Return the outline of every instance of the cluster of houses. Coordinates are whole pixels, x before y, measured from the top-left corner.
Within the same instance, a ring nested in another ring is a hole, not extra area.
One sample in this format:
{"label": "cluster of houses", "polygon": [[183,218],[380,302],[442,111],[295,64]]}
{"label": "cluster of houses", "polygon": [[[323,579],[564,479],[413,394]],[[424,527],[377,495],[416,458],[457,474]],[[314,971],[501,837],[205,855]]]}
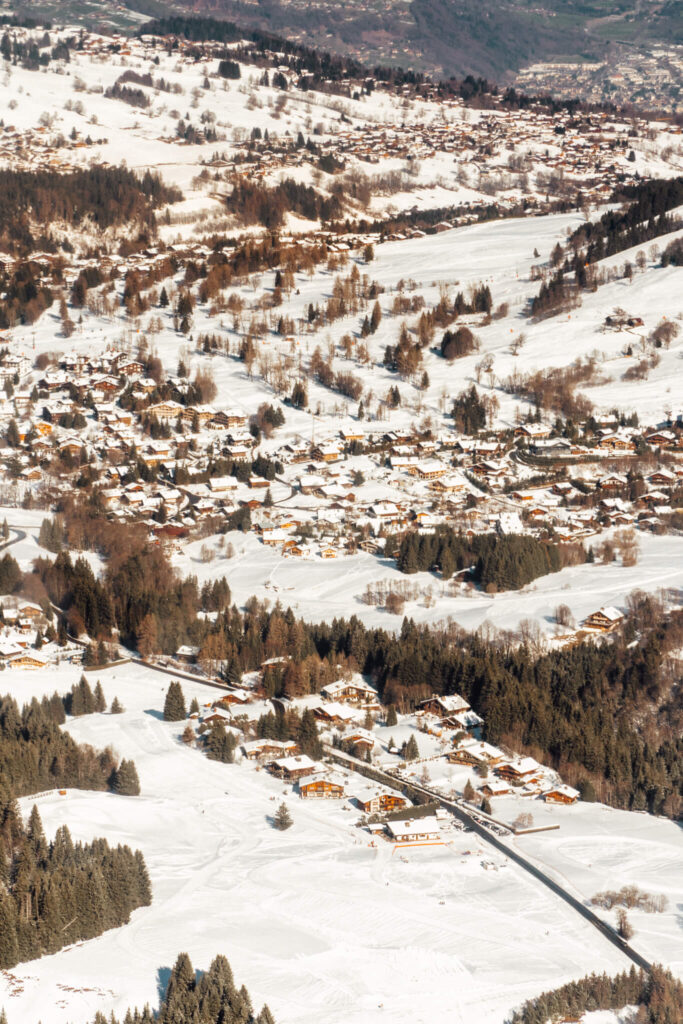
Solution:
{"label": "cluster of houses", "polygon": [[573,804],[580,798],[578,791],[558,781],[557,773],[527,756],[521,757],[508,754],[497,747],[482,740],[475,735],[482,720],[474,713],[464,698],[457,694],[449,696],[434,695],[421,703],[416,711],[419,718],[434,720],[429,729],[447,737],[453,729],[452,746],[444,755],[449,764],[475,770],[483,781],[479,787],[480,794],[489,799],[513,794],[518,796],[539,797],[550,803]]}

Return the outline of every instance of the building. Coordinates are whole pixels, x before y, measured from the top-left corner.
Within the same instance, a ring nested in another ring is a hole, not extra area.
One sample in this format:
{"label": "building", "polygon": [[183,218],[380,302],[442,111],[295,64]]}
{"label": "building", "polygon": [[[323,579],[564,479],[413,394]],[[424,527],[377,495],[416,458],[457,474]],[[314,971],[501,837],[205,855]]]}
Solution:
{"label": "building", "polygon": [[544,793],[544,800],[549,803],[555,803],[567,805],[573,804],[577,802],[580,796],[579,791],[565,784],[562,784]]}
{"label": "building", "polygon": [[498,765],[496,771],[499,777],[514,784],[519,785],[538,781],[541,771],[540,765],[532,758],[528,757],[522,757]]}
{"label": "building", "polygon": [[405,797],[393,791],[383,792],[371,787],[367,787],[356,791],[353,798],[360,809],[369,814],[376,813],[384,813],[397,810],[402,810],[408,806],[408,802]]}
{"label": "building", "polygon": [[439,824],[436,818],[431,815],[417,820],[407,820],[391,821],[386,824],[386,830],[390,838],[394,843],[401,844],[437,843],[442,842]]}
{"label": "building", "polygon": [[604,632],[608,632],[615,628],[624,618],[624,615],[616,608],[610,606],[602,608],[588,616],[584,621],[584,626]]}
{"label": "building", "polygon": [[244,755],[248,760],[260,760],[267,757],[292,757],[298,753],[298,747],[295,741],[283,741],[267,739],[257,739],[243,744],[241,748]]}
{"label": "building", "polygon": [[448,696],[439,696],[435,695],[424,701],[419,704],[419,710],[424,713],[436,715],[440,717],[446,717],[450,715],[470,710],[470,705],[459,695],[456,694]]}
{"label": "building", "polygon": [[503,762],[504,754],[497,748],[487,743],[469,739],[447,754],[447,758],[450,763],[474,767],[488,766],[495,767]]}
{"label": "building", "polygon": [[352,681],[339,680],[325,686],[320,691],[322,697],[332,701],[360,704],[375,701],[378,697],[375,689],[360,678],[354,677]]}
{"label": "building", "polygon": [[325,776],[316,774],[300,778],[298,782],[299,795],[304,799],[340,799],[344,797],[344,784],[341,776],[333,775]]}
{"label": "building", "polygon": [[34,670],[47,667],[47,661],[27,651],[22,652],[14,657],[8,659],[7,664],[12,668],[18,668],[24,670]]}
{"label": "building", "polygon": [[267,770],[277,777],[291,781],[295,781],[318,772],[325,772],[325,767],[312,760],[308,755],[303,754],[294,756],[278,758],[267,765]]}

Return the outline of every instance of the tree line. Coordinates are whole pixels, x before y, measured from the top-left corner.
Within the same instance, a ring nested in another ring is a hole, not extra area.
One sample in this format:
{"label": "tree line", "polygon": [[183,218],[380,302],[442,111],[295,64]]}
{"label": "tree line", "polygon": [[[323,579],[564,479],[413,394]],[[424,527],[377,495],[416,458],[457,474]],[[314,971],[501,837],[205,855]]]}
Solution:
{"label": "tree line", "polygon": [[549,1020],[580,1020],[585,1013],[601,1010],[620,1010],[633,1004],[638,1007],[637,1024],[677,1024],[683,1017],[683,984],[660,966],[655,964],[650,973],[638,971],[634,967],[611,978],[606,975],[592,974],[578,981],[570,983],[528,1001],[509,1018],[508,1024],[545,1024]]}
{"label": "tree line", "polygon": [[399,541],[394,535],[387,538],[384,555],[395,553],[397,568],[407,574],[438,569],[444,579],[449,579],[456,572],[467,570],[470,578],[489,591],[519,589],[538,577],[561,569],[568,561],[576,558],[576,545],[559,545],[530,536],[518,535],[479,534],[469,537],[448,526],[439,526],[434,532],[424,533],[413,531],[405,533]]}
{"label": "tree line", "polygon": [[134,852],[127,846],[110,847],[105,839],[99,838],[88,844],[74,843],[67,826],[58,827],[54,840],[47,844],[37,806],[33,807],[28,824],[24,826],[18,806],[8,790],[3,787],[0,794],[0,968],[7,969],[24,962],[55,953],[65,945],[93,938],[107,930],[127,923],[133,910],[151,904],[151,887],[144,859],[139,849]]}
{"label": "tree line", "polygon": [[[119,764],[118,759],[110,748],[98,752],[91,746],[77,743],[70,734],[61,730],[59,726],[65,721],[65,702],[76,715],[90,713],[85,704],[82,681],[65,699],[56,693],[39,701],[35,698],[20,709],[11,696],[0,697],[0,777],[4,788],[15,798],[52,788],[78,788],[96,790],[112,789],[122,794],[135,795],[140,791],[134,762],[123,761]],[[96,697],[87,689],[93,702],[92,710],[96,710]]]}

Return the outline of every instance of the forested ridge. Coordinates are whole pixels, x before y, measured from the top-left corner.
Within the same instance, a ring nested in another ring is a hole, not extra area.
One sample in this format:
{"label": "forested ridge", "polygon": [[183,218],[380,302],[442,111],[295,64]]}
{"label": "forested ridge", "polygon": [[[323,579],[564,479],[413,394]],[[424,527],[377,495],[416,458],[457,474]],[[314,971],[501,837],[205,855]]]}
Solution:
{"label": "forested ridge", "polygon": [[55,221],[78,227],[88,220],[101,231],[111,227],[136,223],[149,226],[153,223],[153,210],[160,205],[181,198],[179,191],[164,185],[159,175],[148,171],[140,178],[128,169],[97,166],[62,174],[45,170],[19,171],[0,169],[0,248],[16,254],[26,253],[38,245],[45,248],[55,248],[50,236],[50,225]]}
{"label": "forested ridge", "polygon": [[557,260],[552,262],[557,268],[548,281],[544,280],[538,294],[530,301],[530,313],[535,317],[552,316],[579,303],[578,292],[582,289],[596,289],[598,280],[590,266],[608,257],[652,240],[673,231],[680,226],[680,218],[671,212],[683,203],[683,178],[652,180],[633,185],[621,186],[610,197],[612,201],[624,204],[621,209],[608,211],[597,220],[584,223],[572,233],[569,239],[570,252],[562,262],[562,248],[557,249]]}

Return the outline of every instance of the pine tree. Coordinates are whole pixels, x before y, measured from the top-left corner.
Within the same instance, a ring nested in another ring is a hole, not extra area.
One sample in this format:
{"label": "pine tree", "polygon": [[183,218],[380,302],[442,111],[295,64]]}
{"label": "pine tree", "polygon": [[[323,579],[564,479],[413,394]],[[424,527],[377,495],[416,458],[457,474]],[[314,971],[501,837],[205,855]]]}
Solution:
{"label": "pine tree", "polygon": [[470,779],[468,779],[465,786],[463,794],[464,799],[469,802],[473,801],[475,797],[475,791],[473,787]]}
{"label": "pine tree", "polygon": [[198,701],[196,697],[193,697],[192,701],[191,701],[189,713],[190,715],[195,714],[199,714],[200,709]]}
{"label": "pine tree", "polygon": [[2,526],[2,536],[3,540],[7,540],[9,537],[9,528],[8,523],[6,518],[4,518]]}
{"label": "pine tree", "polygon": [[322,756],[323,748],[319,737],[317,725],[315,718],[311,709],[307,708],[303,713],[297,737],[297,741],[302,752],[314,759],[318,759]]}
{"label": "pine tree", "polygon": [[385,725],[388,727],[395,727],[397,724],[397,714],[395,706],[393,704],[389,706],[386,714]]}
{"label": "pine tree", "polygon": [[179,682],[173,681],[170,685],[166,696],[164,708],[164,720],[169,721],[181,721],[187,717],[185,701],[182,689]]}
{"label": "pine tree", "polygon": [[282,801],[273,819],[273,826],[277,829],[281,831],[289,829],[293,823],[290,813],[285,803]]}
{"label": "pine tree", "polygon": [[226,730],[223,722],[219,721],[212,725],[207,741],[208,758],[225,763],[232,763],[234,759],[234,752],[236,745],[236,741],[234,735]]}
{"label": "pine tree", "polygon": [[94,694],[94,710],[99,713],[106,711],[106,702],[103,690],[100,682],[98,679]]}
{"label": "pine tree", "polygon": [[420,755],[419,750],[415,736],[411,734],[410,738],[405,744],[403,750],[403,756],[405,761],[412,761],[418,759]]}
{"label": "pine tree", "polygon": [[118,697],[114,697],[110,709],[110,714],[121,714],[125,710],[119,701]]}
{"label": "pine tree", "polygon": [[136,796],[140,794],[140,785],[135,763],[131,760],[122,759],[120,766],[115,770],[112,785],[113,791],[119,795]]}
{"label": "pine tree", "polygon": [[491,815],[492,813],[491,803],[487,797],[484,797],[481,804],[481,810],[486,814]]}

